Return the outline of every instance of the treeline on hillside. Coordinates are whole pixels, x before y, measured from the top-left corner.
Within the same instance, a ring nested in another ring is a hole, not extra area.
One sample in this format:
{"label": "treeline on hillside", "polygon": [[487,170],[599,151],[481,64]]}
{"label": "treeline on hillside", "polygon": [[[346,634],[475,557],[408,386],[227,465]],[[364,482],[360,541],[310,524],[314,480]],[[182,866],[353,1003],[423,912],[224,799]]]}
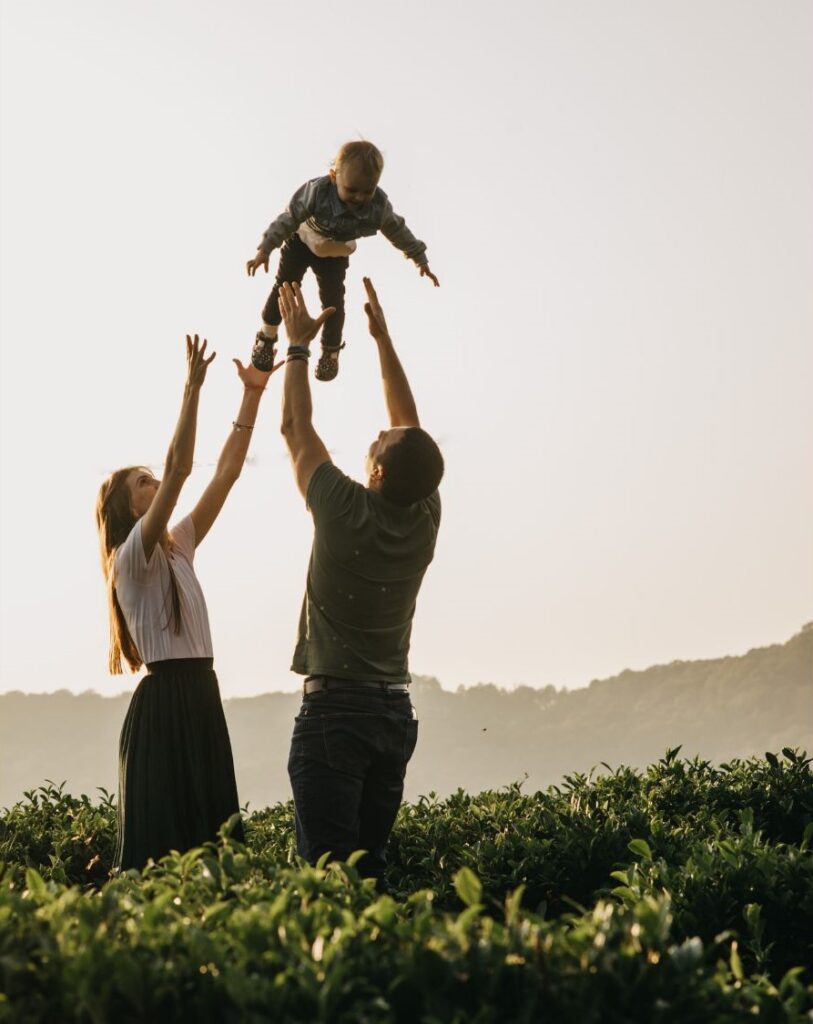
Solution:
{"label": "treeline on hillside", "polygon": [[[564,773],[625,764],[643,767],[667,749],[681,745],[684,757],[698,755],[717,763],[787,747],[813,750],[813,623],[784,644],[755,649],[742,656],[702,661],[681,661],[640,671],[627,671],[579,690],[521,687],[509,692],[488,684],[449,692],[435,678],[415,677],[413,697],[420,721],[419,745],[407,776],[407,798],[431,792],[446,795],[460,788],[474,792],[522,781],[526,793],[558,782]],[[107,698],[91,693],[77,696],[63,690],[49,695],[7,694],[0,696],[0,806],[8,806],[46,778],[65,783],[67,791],[93,793],[99,785],[115,790],[118,736],[130,696]],[[255,808],[289,798],[286,764],[292,723],[300,699],[297,694],[275,693],[225,702],[241,800]]]}

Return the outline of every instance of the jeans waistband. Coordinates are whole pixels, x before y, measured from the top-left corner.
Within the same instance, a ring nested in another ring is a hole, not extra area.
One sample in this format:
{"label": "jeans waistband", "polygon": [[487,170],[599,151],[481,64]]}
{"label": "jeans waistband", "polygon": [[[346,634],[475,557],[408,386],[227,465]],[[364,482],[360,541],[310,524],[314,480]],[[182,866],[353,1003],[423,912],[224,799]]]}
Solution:
{"label": "jeans waistband", "polygon": [[213,669],[213,658],[182,658],[161,660],[145,664],[149,674],[159,674],[169,672],[174,672],[192,669]]}

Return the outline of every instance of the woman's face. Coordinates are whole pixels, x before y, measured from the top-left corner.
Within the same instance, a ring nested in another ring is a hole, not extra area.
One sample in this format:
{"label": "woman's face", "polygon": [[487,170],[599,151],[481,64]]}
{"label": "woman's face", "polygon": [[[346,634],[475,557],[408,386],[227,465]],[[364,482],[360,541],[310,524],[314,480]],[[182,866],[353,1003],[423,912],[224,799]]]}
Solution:
{"label": "woman's face", "polygon": [[130,504],[132,511],[136,518],[140,518],[150,507],[160,484],[159,480],[148,470],[141,468],[132,471],[127,478],[127,485],[130,496]]}

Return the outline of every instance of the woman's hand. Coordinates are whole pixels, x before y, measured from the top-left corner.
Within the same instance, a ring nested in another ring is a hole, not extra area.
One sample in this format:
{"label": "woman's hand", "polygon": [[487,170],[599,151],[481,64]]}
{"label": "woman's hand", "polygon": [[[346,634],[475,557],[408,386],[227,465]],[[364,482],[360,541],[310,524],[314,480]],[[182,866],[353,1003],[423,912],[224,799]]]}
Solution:
{"label": "woman's hand", "polygon": [[216,520],[232,487],[239,477],[246,458],[262,395],[269,377],[284,363],[277,364],[270,372],[262,372],[251,365],[245,366],[237,359],[233,359],[238,375],[244,387],[238,412],[220,455],[214,475],[191,513],[195,529],[196,545],[200,544]]}
{"label": "woman's hand", "polygon": [[258,249],[256,256],[247,262],[246,266],[247,272],[249,276],[254,276],[258,268],[262,266],[267,274],[269,267],[269,253],[264,252],[262,249]]}
{"label": "woman's hand", "polygon": [[289,344],[307,347],[312,339],[316,336],[325,320],[335,312],[335,307],[326,307],[315,320],[308,312],[298,283],[291,284],[286,281],[282,286],[279,293],[279,308],[282,315]]}
{"label": "woman's hand", "polygon": [[244,366],[239,359],[234,358],[233,361],[237,369],[238,376],[246,389],[251,390],[264,389],[269,378],[284,365],[284,360],[275,364],[271,371],[267,372],[260,371],[251,364]]}
{"label": "woman's hand", "polygon": [[200,388],[204,382],[208,367],[217,354],[213,352],[209,358],[205,358],[205,353],[208,342],[205,338],[201,344],[197,333],[192,341],[192,336],[186,335],[187,361],[187,386],[191,388]]}
{"label": "woman's hand", "polygon": [[431,271],[428,265],[423,265],[419,267],[421,277],[426,276],[433,282],[435,287],[439,287],[440,283],[438,279]]}
{"label": "woman's hand", "polygon": [[182,488],[192,471],[194,454],[200,388],[204,382],[208,367],[215,357],[215,353],[206,358],[207,340],[201,342],[198,335],[186,335],[187,377],[182,400],[180,415],[171,441],[165,462],[163,477],[156,491],[151,504],[142,517],[141,536],[145,558],[149,561],[154,549],[164,535]]}

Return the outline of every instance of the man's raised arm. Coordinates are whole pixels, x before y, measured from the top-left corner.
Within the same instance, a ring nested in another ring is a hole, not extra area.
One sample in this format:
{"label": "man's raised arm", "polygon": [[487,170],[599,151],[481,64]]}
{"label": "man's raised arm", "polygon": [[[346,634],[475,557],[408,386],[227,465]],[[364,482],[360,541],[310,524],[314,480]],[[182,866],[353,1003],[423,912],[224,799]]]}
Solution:
{"label": "man's raised arm", "polygon": [[280,289],[279,304],[289,343],[284,379],[281,432],[285,438],[292,460],[297,484],[301,493],[306,499],[311,478],[318,466],[330,460],[330,454],[312,425],[312,405],[308,373],[309,342],[315,337],[324,321],[335,311],[334,307],[325,308],[315,321],[308,313],[298,284],[284,283]]}
{"label": "man's raised arm", "polygon": [[416,427],[420,426],[417,410],[412,392],[404,370],[396,353],[386,325],[384,314],[371,280],[365,276],[364,283],[368,298],[364,308],[368,318],[368,325],[370,333],[376,342],[378,348],[385,399],[391,427]]}

